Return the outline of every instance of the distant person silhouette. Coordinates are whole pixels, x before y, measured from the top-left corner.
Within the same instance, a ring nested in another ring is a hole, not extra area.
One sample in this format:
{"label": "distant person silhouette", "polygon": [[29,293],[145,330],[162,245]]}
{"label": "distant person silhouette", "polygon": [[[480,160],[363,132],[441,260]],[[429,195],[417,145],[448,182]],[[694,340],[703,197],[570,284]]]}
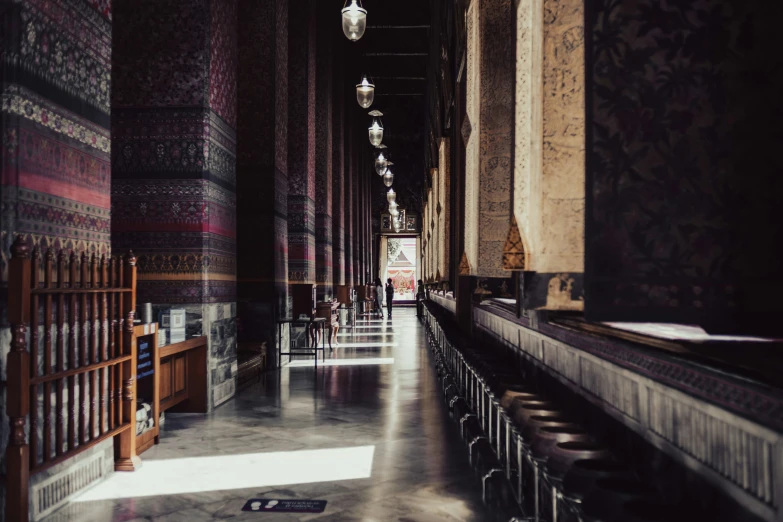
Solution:
{"label": "distant person silhouette", "polygon": [[416,295],[417,307],[417,317],[423,317],[423,302],[426,298],[426,294],[423,282],[420,278],[417,283],[417,291]]}
{"label": "distant person silhouette", "polygon": [[392,319],[392,306],[394,295],[395,290],[391,278],[388,278],[386,288],[385,288],[387,304],[388,315],[388,319]]}
{"label": "distant person silhouette", "polygon": [[383,308],[382,303],[383,299],[382,294],[383,296],[383,286],[380,278],[376,278],[374,285],[375,286],[376,300],[376,307],[377,315],[378,313],[382,319],[383,316]]}

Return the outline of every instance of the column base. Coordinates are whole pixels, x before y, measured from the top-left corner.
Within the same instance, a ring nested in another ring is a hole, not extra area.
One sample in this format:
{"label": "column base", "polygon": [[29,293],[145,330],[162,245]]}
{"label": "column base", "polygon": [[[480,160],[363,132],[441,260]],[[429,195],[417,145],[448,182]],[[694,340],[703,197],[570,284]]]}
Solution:
{"label": "column base", "polygon": [[138,456],[133,456],[132,458],[124,459],[120,459],[115,461],[115,471],[130,472],[134,471],[140,468],[142,464],[142,459]]}

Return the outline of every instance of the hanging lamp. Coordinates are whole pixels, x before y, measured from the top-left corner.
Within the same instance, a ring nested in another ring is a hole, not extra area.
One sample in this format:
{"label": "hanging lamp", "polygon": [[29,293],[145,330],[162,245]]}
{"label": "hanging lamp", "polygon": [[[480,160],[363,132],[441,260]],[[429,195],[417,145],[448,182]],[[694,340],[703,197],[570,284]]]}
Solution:
{"label": "hanging lamp", "polygon": [[390,202],[396,201],[396,194],[395,192],[391,187],[387,193],[387,202],[392,203]]}
{"label": "hanging lamp", "polygon": [[364,74],[360,83],[356,85],[356,92],[357,100],[360,106],[365,109],[369,108],[373,104],[374,100],[375,85],[373,83],[371,79],[370,80],[366,74]]}
{"label": "hanging lamp", "polygon": [[361,7],[361,0],[350,0],[350,6],[347,0],[342,11],[342,26],[345,36],[352,41],[357,41],[365,34],[366,26],[367,10]]}
{"label": "hanging lamp", "polygon": [[384,131],[380,118],[374,116],[372,125],[369,128],[369,136],[370,142],[373,146],[377,147],[381,145],[383,139],[383,135]]}
{"label": "hanging lamp", "polygon": [[386,187],[391,187],[393,183],[394,179],[394,175],[391,170],[387,168],[386,172],[383,176],[383,182]]}
{"label": "hanging lamp", "polygon": [[381,151],[375,160],[375,168],[376,172],[379,176],[383,176],[387,172],[388,164],[388,159],[384,155],[383,151]]}

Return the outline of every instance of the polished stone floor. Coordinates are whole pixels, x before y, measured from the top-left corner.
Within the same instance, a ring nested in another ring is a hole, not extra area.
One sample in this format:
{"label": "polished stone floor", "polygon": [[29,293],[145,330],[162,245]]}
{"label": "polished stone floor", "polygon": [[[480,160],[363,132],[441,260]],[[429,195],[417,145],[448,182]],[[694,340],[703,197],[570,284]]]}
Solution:
{"label": "polished stone floor", "polygon": [[[244,391],[209,416],[169,416],[163,429],[160,444],[143,455],[144,466],[134,473],[115,474],[45,520],[50,521],[188,521],[229,520],[351,522],[433,522],[490,520],[480,503],[480,484],[469,468],[465,450],[447,416],[423,330],[413,308],[395,310],[394,320],[360,321],[355,334],[343,328],[338,345],[314,371],[311,360],[299,360]],[[326,512],[318,514],[246,513],[241,509],[250,498],[327,500]]]}

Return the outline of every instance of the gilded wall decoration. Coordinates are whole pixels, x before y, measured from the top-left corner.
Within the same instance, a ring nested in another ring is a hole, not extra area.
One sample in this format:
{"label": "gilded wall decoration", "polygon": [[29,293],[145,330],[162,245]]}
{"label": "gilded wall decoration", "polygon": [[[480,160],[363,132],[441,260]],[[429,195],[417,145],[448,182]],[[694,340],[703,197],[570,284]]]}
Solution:
{"label": "gilded wall decoration", "polygon": [[503,252],[503,268],[506,270],[516,270],[514,271],[526,270],[528,266],[527,251],[520,233],[516,218],[512,217]]}

